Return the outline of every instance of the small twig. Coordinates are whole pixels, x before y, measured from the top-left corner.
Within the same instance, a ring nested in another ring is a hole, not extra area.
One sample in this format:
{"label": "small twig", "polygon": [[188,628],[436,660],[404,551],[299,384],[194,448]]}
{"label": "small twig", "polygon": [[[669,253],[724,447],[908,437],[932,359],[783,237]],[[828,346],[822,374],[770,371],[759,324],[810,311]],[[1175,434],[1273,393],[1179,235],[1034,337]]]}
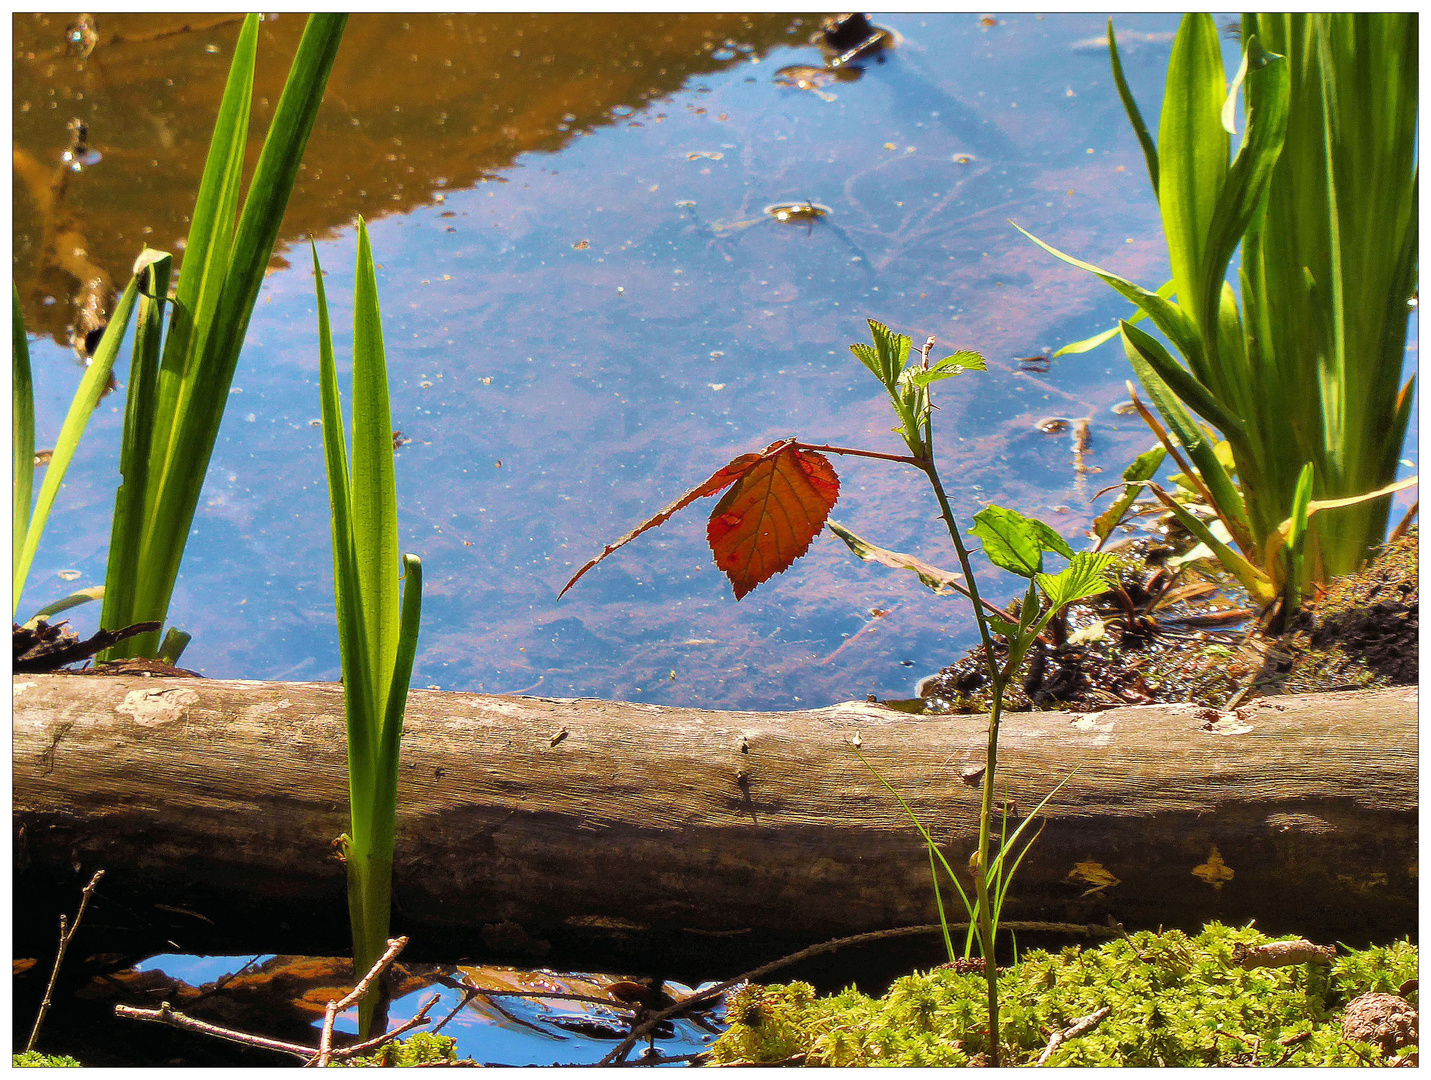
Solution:
{"label": "small twig", "polygon": [[101,869],[96,871],[90,881],[82,890],[82,898],[73,925],[69,925],[66,916],[62,913],[59,918],[60,935],[57,955],[46,990],[26,1047],[26,1052],[33,1051],[41,1026],[52,1003],[52,995],[66,951],[78,928],[87,905],[105,871]]}
{"label": "small twig", "polygon": [[1112,1012],[1110,1006],[1105,1006],[1083,1017],[1067,1027],[1053,1034],[1036,1063],[1039,1066],[1043,1066],[1057,1049],[1063,1044],[1096,1028],[1100,1022]]}
{"label": "small twig", "polygon": [[326,1007],[317,1060],[318,1067],[327,1067],[332,1055],[332,1041],[333,1027],[338,1014],[360,1001],[366,994],[373,983],[396,958],[409,941],[407,937],[389,939],[385,952],[350,993],[338,1001],[330,1001]]}
{"label": "small twig", "polygon": [[166,1001],[156,1010],[139,1009],[120,1004],[115,1006],[115,1015],[162,1023],[184,1030],[194,1031],[241,1044],[291,1054],[307,1060],[313,1057],[315,1052],[312,1047],[267,1038],[209,1024],[175,1011]]}
{"label": "small twig", "polygon": [[865,457],[907,464],[923,469],[923,464],[917,459],[910,456],[905,456],[873,451],[842,447],[826,444],[817,445],[794,441],[793,445],[795,449]]}
{"label": "small twig", "polygon": [[[359,1043],[347,1046],[331,1051],[331,1059],[342,1059],[362,1054],[396,1040],[400,1036],[410,1030],[428,1023],[428,1013],[440,999],[441,994],[434,994],[423,1005],[415,1016],[398,1027],[384,1034]],[[318,1057],[314,1055],[306,1065],[317,1064]]]}
{"label": "small twig", "polygon": [[[916,926],[874,931],[824,942],[793,953],[689,996],[667,1009],[651,1014],[599,1062],[598,1066],[609,1066],[622,1063],[637,1042],[660,1023],[698,1004],[720,997],[726,990],[809,958],[850,946],[894,938],[944,932],[942,924],[923,924]],[[1095,936],[1115,936],[1119,931],[1106,925],[1026,921],[1000,922],[1000,928],[1030,932],[1074,933]],[[948,923],[949,930],[967,928],[969,923]]]}

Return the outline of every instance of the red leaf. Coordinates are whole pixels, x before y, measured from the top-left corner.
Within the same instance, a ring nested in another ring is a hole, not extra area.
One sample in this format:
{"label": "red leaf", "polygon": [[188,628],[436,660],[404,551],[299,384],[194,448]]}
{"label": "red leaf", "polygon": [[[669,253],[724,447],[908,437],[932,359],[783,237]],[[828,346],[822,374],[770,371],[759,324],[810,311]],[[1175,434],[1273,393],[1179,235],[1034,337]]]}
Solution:
{"label": "red leaf", "polygon": [[717,565],[731,580],[737,601],[776,573],[782,572],[807,551],[839,496],[839,479],[827,458],[813,451],[796,449],[791,440],[773,445],[744,471],[733,488],[722,498],[710,515],[707,535]]}
{"label": "red leaf", "polygon": [[794,440],[785,440],[773,444],[760,454],[747,454],[737,457],[701,484],[687,492],[676,501],[614,543],[606,546],[601,553],[581,567],[566,584],[558,595],[558,599],[588,571],[609,555],[646,531],[662,524],[677,512],[699,498],[714,494],[740,479],[754,466],[773,452],[790,444]]}

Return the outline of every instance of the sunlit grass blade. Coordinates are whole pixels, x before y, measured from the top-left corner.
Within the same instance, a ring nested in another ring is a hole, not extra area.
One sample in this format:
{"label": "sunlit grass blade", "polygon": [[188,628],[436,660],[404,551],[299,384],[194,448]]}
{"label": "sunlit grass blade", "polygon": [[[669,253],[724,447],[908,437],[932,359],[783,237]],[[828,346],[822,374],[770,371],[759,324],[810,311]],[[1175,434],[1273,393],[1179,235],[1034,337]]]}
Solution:
{"label": "sunlit grass blade", "polygon": [[880,773],[872,766],[858,748],[854,748],[855,754],[883,786],[891,793],[922,837],[931,851],[943,867],[953,883],[970,918],[971,925],[977,921],[977,906],[972,903],[960,884],[957,877],[933,839],[905,801]]}
{"label": "sunlit grass blade", "polygon": [[[1221,123],[1221,112],[1226,93],[1226,81],[1216,23],[1210,14],[1185,14],[1173,45],[1166,78],[1166,90],[1159,122],[1158,146],[1159,162],[1158,198],[1173,277],[1181,306],[1199,328],[1207,325],[1209,312],[1204,308],[1200,285],[1210,229],[1228,170],[1229,138]],[[1189,355],[1194,372],[1201,366]]]}
{"label": "sunlit grass blade", "polygon": [[[1160,354],[1166,368],[1181,371],[1157,342],[1133,327],[1124,326],[1123,338],[1127,356],[1160,413],[1173,429],[1210,495],[1210,505],[1223,519],[1230,533],[1246,553],[1256,551],[1242,495],[1217,457],[1212,443],[1152,365],[1152,358]],[[1234,428],[1230,438],[1240,430]]]}
{"label": "sunlit grass blade", "polygon": [[[1090,351],[1118,336],[1120,332],[1120,325],[1116,324],[1108,330],[1089,338],[1074,342],[1064,346],[1051,354],[1051,358],[1057,358],[1064,355],[1079,354]],[[1174,285],[1171,279],[1156,291],[1156,295],[1164,299],[1172,297]],[[1136,323],[1147,317],[1147,312],[1140,308],[1130,313],[1125,322]]]}
{"label": "sunlit grass blade", "polygon": [[1181,307],[1158,292],[1151,292],[1115,274],[1062,252],[1034,236],[1011,221],[1012,225],[1041,248],[1068,264],[1093,274],[1142,310],[1190,362],[1201,355],[1202,346],[1197,327]]}
{"label": "sunlit grass blade", "polygon": [[[186,377],[201,351],[227,272],[240,191],[251,108],[259,26],[258,15],[247,15],[234,47],[230,68],[214,127],[185,246],[159,383],[154,422],[162,440],[155,454],[159,463],[168,460],[173,440],[177,437],[176,415],[183,415],[180,399],[193,394],[193,380]],[[145,519],[151,516],[157,486],[146,492]]]}
{"label": "sunlit grass blade", "polygon": [[[251,86],[251,56],[247,44],[239,50],[214,137],[194,219],[200,227],[191,269],[188,250],[180,274],[180,315],[162,366],[145,506],[146,523],[136,583],[106,578],[118,610],[129,610],[135,620],[161,621],[165,618],[248,325],[345,25],[346,15],[325,13],[309,17],[247,190],[236,229],[233,224],[246,128],[245,87]],[[116,655],[137,655],[138,647],[127,641],[111,651]],[[256,23],[245,23],[242,42],[256,34]]]}
{"label": "sunlit grass blade", "polygon": [[1125,80],[1115,38],[1112,16],[1107,23],[1107,36],[1114,80],[1119,96],[1143,153],[1155,197],[1159,188],[1159,162],[1157,150],[1144,122],[1140,111]]}
{"label": "sunlit grass blade", "polygon": [[48,620],[54,615],[89,602],[102,599],[105,591],[103,586],[93,586],[76,591],[61,599],[41,607],[23,624],[28,628],[34,628],[41,619]]}
{"label": "sunlit grass blade", "polygon": [[385,357],[374,265],[366,223],[359,217],[357,267],[354,295],[353,338],[353,422],[351,504],[356,565],[363,601],[361,612],[372,666],[374,704],[386,702],[389,679],[395,662],[399,617],[398,550],[396,511],[396,491]]}
{"label": "sunlit grass blade", "polygon": [[1256,566],[1238,552],[1214,536],[1204,523],[1179,503],[1158,485],[1150,482],[1146,485],[1191,534],[1210,549],[1226,569],[1233,573],[1256,602],[1262,605],[1270,604],[1276,597],[1276,590],[1272,581]]}
{"label": "sunlit grass blade", "polygon": [[[145,522],[143,511],[148,479],[164,317],[172,266],[171,255],[146,249],[141,258],[139,307],[130,368],[120,460],[121,483],[115,498],[106,579],[131,583],[136,580]],[[132,617],[133,592],[126,589],[106,593],[100,626],[118,629],[139,621]],[[148,655],[159,643],[159,635],[151,632],[129,639],[132,649]],[[109,659],[108,650],[96,657],[101,661]]]}
{"label": "sunlit grass blade", "polygon": [[[335,598],[344,683],[348,742],[351,829],[345,844],[355,972],[367,971],[385,948],[390,919],[399,757],[403,723],[421,616],[422,567],[416,555],[403,556],[404,583],[399,577],[396,492],[388,385],[375,269],[366,225],[360,217],[354,305],[352,455],[347,451],[325,288],[315,247],[313,257],[319,324],[319,359],[325,454],[331,500]],[[377,987],[359,1003],[359,1027],[370,1033],[377,1015]]]}
{"label": "sunlit grass blade", "polygon": [[57,440],[26,529],[19,556],[15,561],[12,583],[12,618],[16,611],[29,569],[59,489],[85,429],[104,391],[134,310],[138,289],[138,276],[131,278],[112,314],[108,325],[75,394]]}
{"label": "sunlit grass blade", "polygon": [[30,519],[33,493],[35,409],[28,344],[17,287],[12,281],[12,469],[13,495],[12,538],[12,574],[17,571]]}

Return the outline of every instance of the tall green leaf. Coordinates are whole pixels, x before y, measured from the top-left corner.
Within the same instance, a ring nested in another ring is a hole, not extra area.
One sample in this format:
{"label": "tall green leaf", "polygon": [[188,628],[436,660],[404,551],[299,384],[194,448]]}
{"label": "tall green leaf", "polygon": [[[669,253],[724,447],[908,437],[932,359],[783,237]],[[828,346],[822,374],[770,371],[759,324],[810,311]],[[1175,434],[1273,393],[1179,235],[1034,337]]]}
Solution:
{"label": "tall green leaf", "polygon": [[1221,123],[1221,111],[1227,88],[1217,27],[1211,14],[1184,15],[1170,58],[1158,136],[1159,175],[1157,192],[1176,291],[1181,303],[1196,325],[1205,326],[1207,313],[1203,306],[1200,285],[1212,223],[1228,170],[1229,138]]}
{"label": "tall green leaf", "polygon": [[[160,372],[144,504],[144,530],[137,563],[137,580],[122,580],[116,572],[107,576],[107,596],[113,596],[114,611],[128,610],[135,621],[164,620],[256,297],[268,263],[346,22],[346,15],[325,13],[310,16],[256,165],[236,228],[234,221],[246,137],[257,22],[250,18],[241,31],[193,217],[194,228],[181,270],[173,318]],[[109,651],[109,656],[129,656],[154,647],[158,639],[149,634],[142,644],[131,638]]]}
{"label": "tall green leaf", "polygon": [[132,316],[138,291],[138,275],[129,282],[113,312],[107,327],[74,396],[59,435],[33,510],[30,516],[19,555],[13,568],[12,590],[12,617],[17,610],[21,593],[51,509],[86,426],[108,383],[111,371]]}
{"label": "tall green leaf", "polygon": [[17,288],[12,280],[12,464],[13,490],[12,545],[12,575],[17,571],[30,519],[33,493],[35,409],[27,338]]}

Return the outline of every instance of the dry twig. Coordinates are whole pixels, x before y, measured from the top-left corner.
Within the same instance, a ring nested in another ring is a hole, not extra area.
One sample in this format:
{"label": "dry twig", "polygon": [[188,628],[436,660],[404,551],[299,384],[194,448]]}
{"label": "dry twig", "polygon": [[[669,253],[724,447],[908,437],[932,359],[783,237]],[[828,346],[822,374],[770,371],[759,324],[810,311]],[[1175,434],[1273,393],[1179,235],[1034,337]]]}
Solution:
{"label": "dry twig", "polygon": [[361,1000],[378,977],[396,958],[409,941],[407,937],[389,939],[384,953],[349,994],[336,1001],[330,1001],[326,1007],[316,1062],[319,1067],[327,1067],[331,1060],[333,1027],[337,1015]]}
{"label": "dry twig", "polygon": [[59,917],[60,933],[57,957],[39,1010],[25,1049],[27,1053],[34,1049],[41,1026],[52,1003],[52,995],[66,951],[78,928],[87,905],[105,871],[101,869],[95,872],[90,881],[82,891],[82,898],[73,925],[69,925],[66,916],[62,913]]}
{"label": "dry twig", "polygon": [[1052,1055],[1061,1045],[1094,1029],[1111,1013],[1111,1007],[1104,1006],[1052,1035],[1046,1047],[1036,1062],[1037,1066],[1043,1066]]}
{"label": "dry twig", "polygon": [[333,1026],[337,1015],[361,999],[373,983],[396,958],[409,940],[404,937],[389,940],[388,948],[355,988],[346,996],[327,1005],[318,1048],[268,1038],[211,1024],[175,1011],[169,1003],[162,1003],[158,1009],[147,1010],[119,1004],[115,1008],[115,1015],[155,1022],[249,1046],[285,1053],[302,1058],[306,1066],[326,1066],[335,1060],[361,1055],[393,1041],[408,1031],[429,1022],[429,1012],[441,998],[435,993],[409,1021],[379,1036],[336,1049],[332,1047]]}

